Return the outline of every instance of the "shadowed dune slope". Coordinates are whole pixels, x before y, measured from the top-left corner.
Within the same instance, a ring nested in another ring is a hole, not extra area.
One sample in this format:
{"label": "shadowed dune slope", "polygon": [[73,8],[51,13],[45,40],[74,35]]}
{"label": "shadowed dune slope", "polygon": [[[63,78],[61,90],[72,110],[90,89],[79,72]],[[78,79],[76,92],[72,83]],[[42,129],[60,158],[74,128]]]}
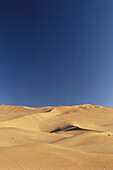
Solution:
{"label": "shadowed dune slope", "polygon": [[113,108],[99,106],[97,105],[84,104],[86,105],[68,106],[46,107],[37,108],[33,108],[22,106],[16,106],[0,105],[0,157],[0,168],[23,168],[52,169],[75,169],[79,170],[86,169],[113,169]]}

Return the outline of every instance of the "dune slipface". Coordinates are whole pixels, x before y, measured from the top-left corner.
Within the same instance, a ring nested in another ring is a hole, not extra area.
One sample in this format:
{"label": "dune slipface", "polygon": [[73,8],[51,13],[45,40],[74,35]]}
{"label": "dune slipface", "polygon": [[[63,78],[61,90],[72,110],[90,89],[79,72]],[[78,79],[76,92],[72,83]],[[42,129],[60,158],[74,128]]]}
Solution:
{"label": "dune slipface", "polygon": [[107,170],[113,170],[113,108],[105,107],[94,105],[84,104],[86,105],[72,106],[43,107],[41,108],[32,108],[21,106],[16,106],[0,105],[0,169],[7,169],[11,168],[16,169],[20,169],[55,170]]}

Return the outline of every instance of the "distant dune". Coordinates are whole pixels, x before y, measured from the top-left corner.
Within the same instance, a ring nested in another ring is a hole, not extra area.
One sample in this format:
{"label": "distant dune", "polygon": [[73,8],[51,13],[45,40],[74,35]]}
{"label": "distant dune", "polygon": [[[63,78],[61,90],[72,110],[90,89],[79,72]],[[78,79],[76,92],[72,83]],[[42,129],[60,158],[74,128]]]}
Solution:
{"label": "distant dune", "polygon": [[0,170],[2,169],[6,170],[10,168],[21,170],[21,169],[46,170],[113,170],[113,108],[108,107],[104,107],[96,105],[84,104],[85,105],[69,106],[46,107],[36,108],[32,108],[21,106],[0,105]]}

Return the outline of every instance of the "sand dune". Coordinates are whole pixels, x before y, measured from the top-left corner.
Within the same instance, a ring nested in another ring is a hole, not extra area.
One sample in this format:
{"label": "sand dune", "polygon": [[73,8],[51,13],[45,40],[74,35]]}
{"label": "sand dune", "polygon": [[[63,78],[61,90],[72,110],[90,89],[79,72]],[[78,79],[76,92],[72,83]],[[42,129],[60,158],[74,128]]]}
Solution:
{"label": "sand dune", "polygon": [[26,168],[32,169],[32,168],[48,170],[50,169],[57,170],[61,169],[66,170],[70,169],[75,170],[93,169],[112,170],[113,168],[113,108],[99,106],[97,105],[84,104],[86,105],[72,106],[43,107],[41,108],[31,108],[24,106],[14,106],[0,105],[0,168],[21,168],[19,169]]}

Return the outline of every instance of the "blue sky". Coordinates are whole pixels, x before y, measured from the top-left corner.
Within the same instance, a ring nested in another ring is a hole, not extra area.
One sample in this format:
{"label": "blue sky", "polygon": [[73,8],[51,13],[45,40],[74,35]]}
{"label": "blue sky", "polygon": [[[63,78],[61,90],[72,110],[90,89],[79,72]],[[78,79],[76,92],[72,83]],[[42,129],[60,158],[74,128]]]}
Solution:
{"label": "blue sky", "polygon": [[0,0],[0,104],[8,104],[34,106],[37,107],[51,105],[72,105],[88,103],[93,104],[97,104],[105,106],[113,106],[113,0],[21,0],[17,1],[11,0]]}

